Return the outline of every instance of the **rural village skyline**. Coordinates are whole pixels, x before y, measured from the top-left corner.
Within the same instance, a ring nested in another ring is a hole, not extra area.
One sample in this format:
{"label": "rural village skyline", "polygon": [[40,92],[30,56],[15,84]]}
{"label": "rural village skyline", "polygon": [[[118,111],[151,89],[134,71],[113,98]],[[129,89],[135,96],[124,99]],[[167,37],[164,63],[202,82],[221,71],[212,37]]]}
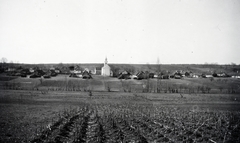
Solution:
{"label": "rural village skyline", "polygon": [[229,64],[233,63],[240,64],[240,1],[236,0],[190,0],[153,0],[149,1],[145,0],[117,0],[111,1],[107,0],[101,1],[93,0],[89,1],[79,0],[68,1],[64,0],[53,1],[45,0],[27,0],[23,1],[11,0],[0,0],[0,58],[6,58],[8,62],[32,64],[51,63],[103,63],[107,56],[109,63],[120,64],[156,64],[158,57],[160,64],[204,64],[206,63]]}

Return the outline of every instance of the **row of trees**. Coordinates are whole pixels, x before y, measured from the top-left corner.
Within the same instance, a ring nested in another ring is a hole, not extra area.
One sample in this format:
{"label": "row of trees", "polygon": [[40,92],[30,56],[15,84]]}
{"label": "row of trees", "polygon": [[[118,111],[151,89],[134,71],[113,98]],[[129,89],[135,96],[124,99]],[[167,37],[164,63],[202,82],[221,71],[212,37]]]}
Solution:
{"label": "row of trees", "polygon": [[[142,84],[131,82],[133,81],[120,80],[120,83],[117,83],[113,84],[110,82],[104,82],[105,90],[109,92],[113,91],[113,88],[117,88],[117,90],[125,92],[135,92],[156,93],[184,93],[188,94],[201,93],[235,93],[239,93],[239,87],[235,86],[219,86],[214,88],[210,85],[206,84],[202,85],[181,85],[165,83],[164,81],[159,80],[158,83],[156,81],[150,80],[144,80],[140,83]],[[5,82],[1,84],[0,89],[26,90],[36,90],[41,89],[59,91],[85,91],[94,90],[94,85],[98,86],[102,84],[102,82],[96,83],[98,81],[86,80],[81,81],[77,80],[69,80],[66,76],[66,80],[60,81],[49,80],[39,79],[39,81],[35,81],[30,84],[26,83],[26,84],[18,82]]]}
{"label": "row of trees", "polygon": [[159,86],[160,87],[155,86],[152,84],[142,85],[139,89],[139,85],[136,89],[136,85],[126,84],[128,85],[125,85],[123,89],[124,89],[125,92],[136,92],[153,93],[176,93],[193,94],[198,94],[203,93],[201,94],[214,93],[226,93],[230,94],[237,93],[237,89],[232,87],[225,88],[221,87],[217,88],[218,89],[213,89],[209,86],[203,86],[205,85],[199,86],[179,87],[172,85],[171,85],[167,87]]}

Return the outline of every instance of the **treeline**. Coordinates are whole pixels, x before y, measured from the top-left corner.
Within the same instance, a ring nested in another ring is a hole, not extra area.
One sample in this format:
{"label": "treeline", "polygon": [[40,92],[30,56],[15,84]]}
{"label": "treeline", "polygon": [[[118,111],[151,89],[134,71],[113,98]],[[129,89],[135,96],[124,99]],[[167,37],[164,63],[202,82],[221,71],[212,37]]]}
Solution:
{"label": "treeline", "polygon": [[[126,70],[132,73],[137,73],[135,72],[143,71],[156,72],[160,70],[166,70],[172,72],[177,70],[190,71],[191,71],[195,73],[199,73],[213,71],[220,72],[233,73],[240,72],[240,65],[232,64],[223,65],[213,64],[112,64],[110,63],[109,65],[114,73],[118,73],[118,71]],[[104,65],[99,63],[92,64],[72,63],[64,64],[66,63],[52,64],[30,64],[10,63],[1,63],[0,66],[0,72],[4,72],[5,71],[9,68],[20,68],[18,67],[27,68],[32,68],[37,67],[41,69],[48,69],[52,67],[62,69],[67,69],[72,66],[76,66],[82,69],[89,68],[100,68]]]}

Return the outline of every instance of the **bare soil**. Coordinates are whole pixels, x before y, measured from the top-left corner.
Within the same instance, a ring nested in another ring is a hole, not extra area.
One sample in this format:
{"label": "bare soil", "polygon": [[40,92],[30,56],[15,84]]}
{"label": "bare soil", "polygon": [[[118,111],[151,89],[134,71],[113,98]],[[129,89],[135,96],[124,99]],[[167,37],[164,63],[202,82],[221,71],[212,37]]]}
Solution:
{"label": "bare soil", "polygon": [[240,96],[236,94],[182,94],[184,95],[176,94],[138,93],[114,92],[92,92],[91,98],[89,92],[69,91],[52,91],[44,92],[40,91],[18,90],[0,90],[0,142],[81,142],[195,142],[239,142],[240,112]]}

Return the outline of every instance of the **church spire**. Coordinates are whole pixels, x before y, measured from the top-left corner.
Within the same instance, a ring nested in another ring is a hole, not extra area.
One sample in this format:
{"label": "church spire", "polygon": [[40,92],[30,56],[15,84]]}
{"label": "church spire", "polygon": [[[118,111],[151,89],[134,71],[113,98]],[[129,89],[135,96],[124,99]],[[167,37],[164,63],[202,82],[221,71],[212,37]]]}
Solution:
{"label": "church spire", "polygon": [[107,57],[105,59],[105,65],[108,64]]}

